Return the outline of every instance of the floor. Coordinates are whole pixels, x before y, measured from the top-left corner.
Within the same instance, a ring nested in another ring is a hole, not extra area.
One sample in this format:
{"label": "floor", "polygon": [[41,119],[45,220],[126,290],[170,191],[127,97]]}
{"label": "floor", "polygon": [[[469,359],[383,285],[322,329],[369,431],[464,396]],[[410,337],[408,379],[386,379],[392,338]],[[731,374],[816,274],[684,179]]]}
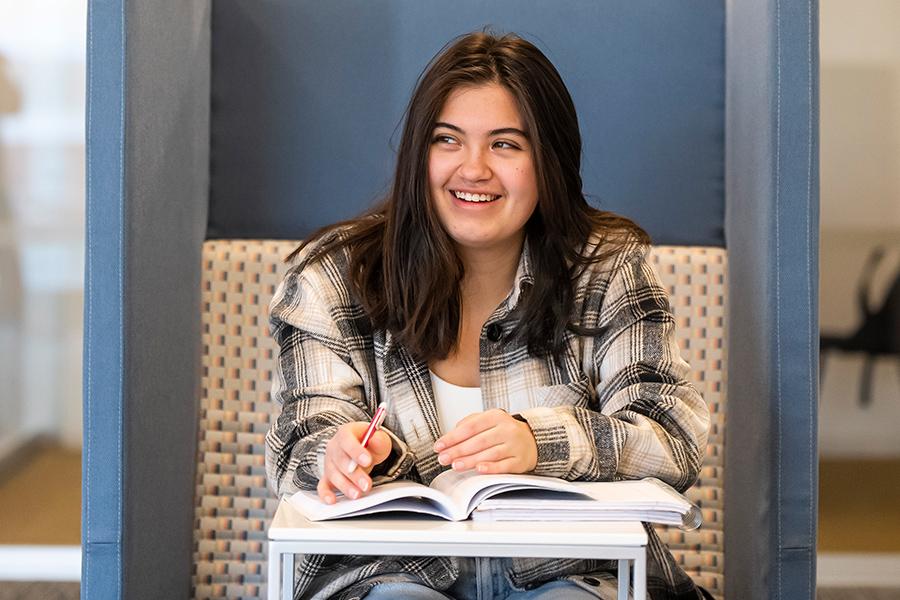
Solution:
{"label": "floor", "polygon": [[27,463],[7,474],[6,479],[0,483],[0,504],[3,508],[3,525],[0,529],[0,545],[13,544],[38,545],[80,545],[81,497],[81,451],[52,446],[47,446],[35,452]]}
{"label": "floor", "polygon": [[[819,529],[818,548],[819,552],[881,552],[900,553],[900,459],[837,460],[833,459],[820,461]],[[872,490],[868,493],[860,493],[860,490]]]}
{"label": "floor", "polygon": [[54,583],[36,582],[0,582],[0,600],[79,600],[80,587],[77,582]]}

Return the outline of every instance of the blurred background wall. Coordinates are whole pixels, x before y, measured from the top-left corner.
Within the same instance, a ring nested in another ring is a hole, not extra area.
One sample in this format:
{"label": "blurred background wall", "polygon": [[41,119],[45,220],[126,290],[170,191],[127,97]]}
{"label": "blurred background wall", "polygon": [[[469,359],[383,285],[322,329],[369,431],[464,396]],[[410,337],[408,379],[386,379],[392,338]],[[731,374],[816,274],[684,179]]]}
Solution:
{"label": "blurred background wall", "polygon": [[[865,301],[873,312],[882,306],[900,268],[900,3],[895,0],[824,0],[821,9],[821,165],[822,181],[821,326],[823,334],[849,337],[864,324],[859,295],[865,282],[870,282]],[[859,400],[865,352],[824,353],[824,377],[822,383],[822,413],[820,447],[823,456],[865,456],[900,457],[900,437],[895,430],[900,422],[900,369],[897,355],[877,358],[871,376],[871,402],[864,405]],[[884,255],[870,274],[863,268],[876,247],[883,247]]]}
{"label": "blurred background wall", "polygon": [[59,590],[37,589],[33,595],[4,579],[78,579],[80,568],[81,359],[84,252],[84,148],[86,0],[0,0],[0,598],[61,597]]}
{"label": "blurred background wall", "polygon": [[[895,0],[823,0],[821,7],[821,280],[820,310],[822,334],[845,338],[853,335],[864,324],[860,296],[864,283],[869,283],[865,301],[873,312],[882,307],[900,271],[900,3]],[[865,352],[823,352],[824,374],[821,397],[820,448],[823,457],[845,457],[856,456],[900,458],[900,364],[900,356],[888,354],[875,358],[871,375],[871,402],[860,401]],[[883,247],[884,255],[869,274],[863,270],[875,247]]]}
{"label": "blurred background wall", "polygon": [[0,355],[0,410],[0,436],[6,440],[45,434],[72,448],[81,446],[81,357],[84,220],[84,108],[86,0],[37,0],[26,2],[0,0],[0,211],[0,339],[3,345]]}
{"label": "blurred background wall", "polygon": [[895,0],[822,0],[820,7],[821,260],[820,313],[822,338],[819,437],[820,463],[819,566],[820,595],[832,593],[833,586],[869,588],[860,598],[900,598],[900,367],[900,128],[900,3]]}

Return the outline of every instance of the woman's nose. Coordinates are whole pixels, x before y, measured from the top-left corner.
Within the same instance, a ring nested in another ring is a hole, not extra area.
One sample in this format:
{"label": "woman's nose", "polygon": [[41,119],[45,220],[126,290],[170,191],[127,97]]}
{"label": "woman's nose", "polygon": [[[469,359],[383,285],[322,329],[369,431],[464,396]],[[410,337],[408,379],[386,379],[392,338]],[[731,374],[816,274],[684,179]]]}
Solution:
{"label": "woman's nose", "polygon": [[462,178],[468,181],[479,181],[491,178],[491,171],[486,159],[487,158],[483,152],[476,150],[466,153],[460,166],[459,173]]}

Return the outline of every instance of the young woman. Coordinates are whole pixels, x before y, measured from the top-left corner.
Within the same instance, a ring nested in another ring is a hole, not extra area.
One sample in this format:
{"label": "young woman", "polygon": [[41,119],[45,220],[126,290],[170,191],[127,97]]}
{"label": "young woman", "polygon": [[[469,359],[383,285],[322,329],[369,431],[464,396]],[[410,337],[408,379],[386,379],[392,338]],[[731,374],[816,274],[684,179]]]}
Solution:
{"label": "young woman", "polygon": [[[534,45],[514,35],[474,33],[455,40],[434,58],[419,80],[408,107],[392,189],[382,204],[362,217],[319,230],[290,257],[296,259],[271,304],[271,330],[280,347],[272,395],[283,407],[268,435],[266,461],[270,483],[278,494],[314,488],[324,502],[334,503],[337,491],[354,499],[380,484],[401,477],[428,483],[445,469],[545,475],[572,480],[607,480],[655,476],[684,491],[695,481],[704,456],[709,420],[707,406],[687,380],[689,368],[678,353],[667,295],[646,260],[649,238],[633,221],[591,208],[584,199],[580,174],[581,141],[573,102],[556,69]],[[305,598],[600,598],[615,594],[615,563],[591,560],[426,557],[304,556],[299,563],[298,593]],[[651,599],[703,597],[649,527],[648,589]],[[359,440],[380,401],[390,406],[384,425],[364,450]]]}

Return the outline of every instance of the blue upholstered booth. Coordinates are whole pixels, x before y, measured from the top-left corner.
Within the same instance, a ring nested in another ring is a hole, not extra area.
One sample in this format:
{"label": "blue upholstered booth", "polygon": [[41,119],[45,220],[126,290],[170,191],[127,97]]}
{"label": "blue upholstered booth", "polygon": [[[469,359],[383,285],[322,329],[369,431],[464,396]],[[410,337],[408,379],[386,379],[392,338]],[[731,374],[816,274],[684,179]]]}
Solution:
{"label": "blue upholstered booth", "polygon": [[584,190],[596,204],[636,218],[660,244],[724,246],[728,254],[728,402],[725,545],[727,594],[739,599],[812,599],[815,590],[818,153],[817,2],[683,0],[678,2],[460,0],[452,3],[429,1],[196,0],[171,4],[152,0],[93,0],[89,1],[87,219],[84,384],[83,598],[181,598],[189,595],[200,344],[199,307],[201,243],[207,238],[300,238],[320,225],[356,214],[387,188],[405,101],[426,61],[452,36],[486,26],[520,33],[537,43],[558,67],[574,96],[584,139]]}

